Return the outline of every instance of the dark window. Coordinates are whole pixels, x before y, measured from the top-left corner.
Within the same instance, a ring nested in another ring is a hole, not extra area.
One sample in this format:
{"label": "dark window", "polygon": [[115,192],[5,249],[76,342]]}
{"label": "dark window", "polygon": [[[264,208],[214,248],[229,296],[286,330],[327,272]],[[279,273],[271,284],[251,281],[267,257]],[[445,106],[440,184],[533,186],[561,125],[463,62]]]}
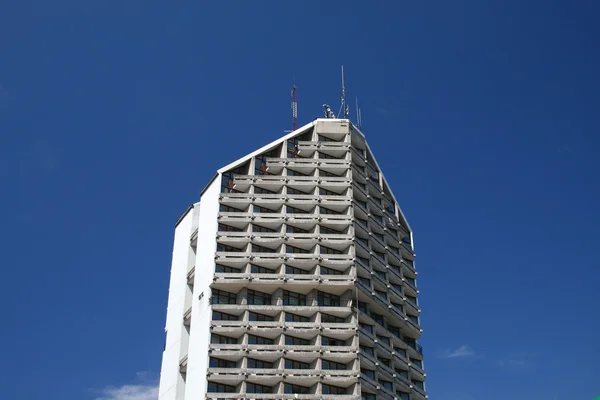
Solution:
{"label": "dark window", "polygon": [[286,359],[285,362],[285,368],[288,369],[310,369],[310,364],[308,363],[298,361],[294,360]]}
{"label": "dark window", "polygon": [[322,360],[322,369],[329,370],[345,370],[347,369],[345,364],[335,362],[327,360]]}
{"label": "dark window", "polygon": [[311,212],[299,208],[293,207],[288,205],[286,208],[286,213],[291,214],[307,214]]}
{"label": "dark window", "polygon": [[217,264],[215,266],[215,272],[218,273],[239,273],[242,272],[238,269],[228,266]]}
{"label": "dark window", "polygon": [[259,225],[253,224],[252,231],[255,232],[278,232],[278,230],[261,226]]}
{"label": "dark window", "polygon": [[323,384],[322,387],[322,393],[325,394],[329,394],[336,395],[346,394],[347,389],[346,388],[329,385]]}
{"label": "dark window", "polygon": [[212,296],[211,303],[214,304],[236,304],[236,299],[237,295],[234,293],[224,291],[216,289],[212,289]]}
{"label": "dark window", "polygon": [[250,289],[249,288],[247,296],[247,300],[248,304],[255,305],[270,305],[271,303],[271,295],[266,293],[257,291]]}
{"label": "dark window", "polygon": [[212,333],[214,334],[211,334],[211,343],[216,344],[237,344],[237,340],[236,338],[232,338],[216,334]]}
{"label": "dark window", "polygon": [[379,380],[379,383],[386,389],[390,391],[393,391],[393,387],[392,382],[389,381]]}
{"label": "dark window", "polygon": [[380,357],[378,357],[378,361],[382,364],[388,367],[392,366],[391,365],[391,360],[386,358]]}
{"label": "dark window", "polygon": [[310,345],[310,341],[306,339],[299,338],[290,336],[286,336],[285,339],[285,344],[288,345],[304,346],[308,346]]}
{"label": "dark window", "polygon": [[220,207],[219,211],[222,212],[244,212],[244,210],[243,209],[239,209],[225,205],[221,204]]}
{"label": "dark window", "polygon": [[383,336],[379,335],[376,335],[376,336],[378,340],[379,341],[388,345],[390,345],[390,338],[388,337]]}
{"label": "dark window", "polygon": [[355,182],[355,184],[364,190],[366,189],[366,185],[362,183],[358,182]]}
{"label": "dark window", "polygon": [[305,275],[309,273],[309,271],[302,269],[294,267],[288,265],[287,267],[286,265],[286,273],[288,274],[301,275]]}
{"label": "dark window", "polygon": [[238,320],[238,316],[224,313],[217,311],[213,311],[213,315],[212,319],[215,321],[222,320],[233,320],[237,321]]}
{"label": "dark window", "polygon": [[323,336],[321,337],[322,341],[322,345],[325,346],[344,346],[346,345],[345,341],[343,341],[338,339],[334,339],[327,337]]}
{"label": "dark window", "polygon": [[413,296],[407,295],[406,294],[406,299],[411,303],[414,305],[417,305],[417,298]]}
{"label": "dark window", "polygon": [[318,305],[321,306],[328,306],[339,307],[340,305],[340,298],[339,296],[324,292],[320,291],[318,291],[317,299],[318,301]]}
{"label": "dark window", "polygon": [[255,175],[263,175],[267,173],[268,168],[267,166],[268,158],[277,158],[281,156],[280,146],[275,147],[277,148],[272,149],[267,152],[255,157]]}
{"label": "dark window", "polygon": [[382,291],[375,289],[375,293],[384,299],[388,300],[387,299],[387,292]]}
{"label": "dark window", "polygon": [[345,321],[345,319],[341,317],[321,313],[321,322],[326,323],[344,323]]}
{"label": "dark window", "polygon": [[420,360],[411,358],[410,361],[413,364],[420,368],[422,368],[422,361]]}
{"label": "dark window", "polygon": [[402,336],[398,327],[392,326],[388,326],[388,329],[390,333],[391,333],[398,338],[401,338]]}
{"label": "dark window", "polygon": [[319,176],[322,177],[340,177],[345,175],[345,173],[340,174],[342,175],[334,174],[334,173],[322,170],[319,170]]}
{"label": "dark window", "polygon": [[370,260],[367,258],[362,257],[358,256],[357,255],[357,259],[364,265],[368,267],[369,265],[370,267]]}
{"label": "dark window", "polygon": [[277,194],[277,192],[256,186],[254,188],[254,193],[257,194]]}
{"label": "dark window", "polygon": [[236,392],[236,390],[235,386],[227,385],[219,383],[212,382],[208,382],[208,390],[206,391],[213,393],[232,393]]}
{"label": "dark window", "polygon": [[318,158],[321,159],[344,159],[345,157],[345,152],[344,155],[342,157],[338,157],[327,154],[322,152],[318,152]]}
{"label": "dark window", "polygon": [[319,188],[319,193],[320,195],[337,196],[344,195],[342,192],[342,194],[335,192],[332,191],[327,189],[321,188]]}
{"label": "dark window", "polygon": [[375,313],[371,313],[371,318],[377,323],[382,326],[384,326],[384,319],[383,315],[382,315]]}
{"label": "dark window", "polygon": [[343,234],[343,232],[323,226],[321,226],[320,229],[320,233],[329,234]]}
{"label": "dark window", "polygon": [[214,368],[235,368],[236,366],[236,362],[232,361],[210,357],[209,367]]}
{"label": "dark window", "polygon": [[369,355],[374,356],[374,348],[369,347],[360,345],[360,351],[364,353]]}
{"label": "dark window", "polygon": [[218,226],[218,231],[223,232],[221,231],[236,232],[240,232],[244,231],[240,228],[238,228],[219,223]]}
{"label": "dark window", "polygon": [[240,192],[234,189],[234,181],[235,175],[243,175],[248,173],[248,168],[249,166],[247,162],[245,164],[232,170],[226,172],[222,174],[221,192]]}
{"label": "dark window", "polygon": [[[376,394],[364,393],[365,392],[361,393],[361,400],[376,400]],[[367,376],[371,377],[368,375],[367,375]],[[374,378],[375,377],[371,378],[374,379]]]}
{"label": "dark window", "polygon": [[414,380],[411,382],[415,385],[414,386],[423,390],[424,390],[424,382],[415,380]]}
{"label": "dark window", "polygon": [[394,351],[399,355],[405,358],[407,358],[407,353],[406,349],[394,347]]}
{"label": "dark window", "polygon": [[292,194],[301,195],[312,194],[307,192],[306,192],[296,189],[289,187],[287,189],[287,194]]}
{"label": "dark window", "polygon": [[359,322],[359,326],[366,331],[372,334],[373,332],[373,326],[371,325],[366,324],[362,323]]}
{"label": "dark window", "polygon": [[[362,313],[367,313],[367,304],[359,301],[358,304],[359,311],[364,312]],[[369,283],[370,285],[370,280],[367,279],[367,280]],[[366,279],[364,278],[358,278],[361,279]]]}
{"label": "dark window", "polygon": [[250,312],[249,315],[249,321],[274,321],[274,317],[257,313],[254,312]]}
{"label": "dark window", "polygon": [[245,252],[245,248],[237,248],[232,246],[221,244],[217,244],[217,252]]}
{"label": "dark window", "polygon": [[408,393],[401,392],[397,391],[396,394],[399,400],[410,400],[410,397]]}
{"label": "dark window", "polygon": [[276,213],[279,211],[260,206],[256,205],[254,205],[253,208],[254,212],[257,213]]}
{"label": "dark window", "polygon": [[246,388],[246,392],[249,393],[272,393],[273,388],[265,385],[263,385],[252,383],[247,383]]}
{"label": "dark window", "polygon": [[342,212],[326,208],[321,206],[320,209],[320,214],[330,214],[341,215],[346,213],[342,211]]}
{"label": "dark window", "polygon": [[320,254],[346,254],[342,251],[326,247],[322,245],[320,247]]}
{"label": "dark window", "polygon": [[362,207],[362,208],[367,209],[367,203],[363,201],[356,199],[354,199],[355,202]]}
{"label": "dark window", "polygon": [[408,371],[402,370],[396,368],[395,371],[398,376],[408,380],[409,378]]}
{"label": "dark window", "polygon": [[284,385],[284,393],[287,394],[308,394],[310,393],[310,389],[311,388],[302,386],[286,383]]}
{"label": "dark window", "polygon": [[248,357],[247,368],[253,368],[272,369],[273,367],[273,363],[271,362],[249,358]]}
{"label": "dark window", "polygon": [[286,312],[285,317],[285,321],[288,322],[309,322],[310,320],[310,318],[305,316],[298,315]]}
{"label": "dark window", "polygon": [[377,238],[382,241],[384,241],[384,239],[383,235],[376,232],[371,232],[373,236]]}
{"label": "dark window", "polygon": [[287,176],[311,176],[310,174],[306,174],[298,171],[293,170],[288,168],[287,171]]}
{"label": "dark window", "polygon": [[311,251],[297,247],[289,245],[286,245],[286,253],[292,253],[305,254],[312,253]]}
{"label": "dark window", "polygon": [[286,228],[286,232],[289,233],[311,233],[307,230],[291,226],[288,225]]}
{"label": "dark window", "polygon": [[277,249],[273,249],[263,246],[258,245],[256,244],[252,244],[252,252],[267,253],[275,253],[279,251]]}
{"label": "dark window", "polygon": [[306,306],[306,295],[301,294],[285,290],[283,292],[283,305],[302,306]]}
{"label": "dark window", "polygon": [[251,273],[258,273],[271,274],[275,273],[275,271],[268,268],[259,266],[252,264],[251,265]]}
{"label": "dark window", "polygon": [[322,276],[323,275],[343,275],[343,273],[344,272],[333,269],[321,266],[320,271]]}
{"label": "dark window", "polygon": [[[370,288],[371,282],[371,280],[367,278],[362,277],[358,277],[358,281],[368,288]],[[367,311],[362,311],[365,312]]]}
{"label": "dark window", "polygon": [[361,375],[363,375],[370,378],[374,380],[375,378],[375,371],[366,369],[361,369]]}
{"label": "dark window", "polygon": [[248,338],[248,344],[266,345],[270,345],[274,344],[274,340],[269,338],[266,338],[254,335],[249,335]]}

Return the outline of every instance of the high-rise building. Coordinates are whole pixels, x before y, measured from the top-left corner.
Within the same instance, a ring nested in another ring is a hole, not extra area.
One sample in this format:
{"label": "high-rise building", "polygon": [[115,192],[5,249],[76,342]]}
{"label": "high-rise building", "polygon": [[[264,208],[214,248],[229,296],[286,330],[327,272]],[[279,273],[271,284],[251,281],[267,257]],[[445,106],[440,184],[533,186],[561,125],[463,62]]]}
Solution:
{"label": "high-rise building", "polygon": [[417,340],[421,335],[411,230],[362,133],[348,119],[318,119],[219,170],[201,193],[200,201],[189,207],[176,223],[166,325],[166,343],[163,355],[159,400],[240,399],[384,399],[423,400],[425,395],[422,349]]}

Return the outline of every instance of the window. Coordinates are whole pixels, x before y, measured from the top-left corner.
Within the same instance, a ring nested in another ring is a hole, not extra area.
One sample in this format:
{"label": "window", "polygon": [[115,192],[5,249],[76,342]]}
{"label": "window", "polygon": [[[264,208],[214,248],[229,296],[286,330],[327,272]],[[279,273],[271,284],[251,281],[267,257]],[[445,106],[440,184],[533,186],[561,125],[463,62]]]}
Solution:
{"label": "window", "polygon": [[245,252],[245,248],[237,248],[232,246],[221,244],[217,244],[217,252]]}
{"label": "window", "polygon": [[234,393],[237,391],[236,390],[235,386],[227,385],[219,383],[212,382],[208,382],[208,390],[206,391],[213,393]]}
{"label": "window", "polygon": [[253,232],[279,232],[275,229],[273,229],[265,227],[259,225],[253,224],[252,231]]}
{"label": "window", "polygon": [[388,345],[390,345],[390,338],[388,337],[383,336],[379,335],[376,335],[376,336],[378,340],[379,341]]}
{"label": "window", "polygon": [[267,164],[268,158],[278,158],[281,154],[281,149],[279,145],[277,147],[268,151],[267,152],[255,157],[255,175],[264,175],[268,169]]}
{"label": "window", "polygon": [[399,355],[404,358],[407,358],[407,353],[406,349],[394,347],[394,351]]}
{"label": "window", "polygon": [[383,315],[382,315],[375,313],[371,313],[371,318],[377,323],[382,326],[384,326],[384,319]]}
{"label": "window", "polygon": [[327,154],[322,152],[318,152],[318,158],[321,159],[344,159],[345,155],[345,153],[342,157],[338,157]]}
{"label": "window", "polygon": [[226,193],[234,192],[239,192],[236,190],[234,190],[234,181],[235,175],[243,175],[248,173],[249,164],[245,162],[245,164],[239,167],[232,170],[226,172],[222,174],[221,193],[228,192]]}
{"label": "window", "polygon": [[422,390],[424,390],[424,382],[415,380],[413,380],[412,383],[413,383],[415,387],[420,388]]}
{"label": "window", "polygon": [[406,299],[411,303],[414,305],[417,305],[417,298],[413,296],[407,295],[406,294]]}
{"label": "window", "polygon": [[256,205],[254,205],[253,208],[254,212],[257,213],[276,213],[279,211]]}
{"label": "window", "polygon": [[238,316],[224,313],[217,311],[213,311],[212,318],[213,321],[224,320],[232,320],[236,321],[238,320]]}
{"label": "window", "polygon": [[[362,277],[358,277],[358,281],[368,288],[370,288],[371,284],[371,280],[367,278]],[[362,312],[367,312],[365,311],[364,311]]]}
{"label": "window", "polygon": [[297,247],[289,245],[286,245],[286,253],[292,253],[305,254],[312,253],[311,251]]}
{"label": "window", "polygon": [[335,174],[331,172],[326,171],[319,169],[319,176],[322,177],[341,177],[345,175],[345,173],[340,174],[342,175]]}
{"label": "window", "polygon": [[212,333],[214,334],[211,334],[211,343],[216,344],[237,344],[237,340],[236,338],[232,338],[216,334]]}
{"label": "window", "polygon": [[337,196],[344,195],[327,189],[321,188],[319,188],[319,195],[336,196]]}
{"label": "window", "polygon": [[273,367],[273,363],[271,362],[249,358],[248,359],[247,364],[247,368],[253,368],[272,369]]}
{"label": "window", "polygon": [[274,317],[257,313],[254,312],[250,312],[249,315],[249,321],[274,321]]}
{"label": "window", "polygon": [[400,254],[400,250],[399,249],[395,247],[389,246],[389,250],[394,254],[398,255]]}
{"label": "window", "polygon": [[273,388],[265,385],[263,385],[252,383],[247,383],[246,386],[246,392],[249,393],[272,393]]}
{"label": "window", "polygon": [[386,292],[379,290],[375,289],[375,293],[384,299],[387,300],[387,292]]}
{"label": "window", "polygon": [[383,235],[376,232],[371,232],[373,236],[380,240],[380,241],[384,241],[384,237]]}
{"label": "window", "polygon": [[309,271],[294,267],[290,266],[286,266],[286,273],[288,274],[301,275],[305,275],[309,273]]}
{"label": "window", "polygon": [[368,249],[370,248],[368,239],[362,238],[363,237],[356,236],[356,238],[358,241],[360,243],[365,247]]}
{"label": "window", "polygon": [[324,292],[320,291],[318,291],[317,298],[319,307],[320,306],[328,306],[339,307],[340,305],[340,298],[339,296]]}
{"label": "window", "polygon": [[346,394],[346,388],[323,384],[322,387],[322,393],[324,394],[328,394],[337,395]]}
{"label": "window", "polygon": [[333,229],[323,226],[321,226],[320,229],[320,233],[327,234],[343,234],[343,232]]}
{"label": "window", "polygon": [[[362,313],[367,313],[367,304],[359,301],[358,304],[359,311],[364,312]],[[370,284],[370,280],[367,279],[367,280]],[[358,278],[361,279],[366,279],[364,278]]]}
{"label": "window", "polygon": [[218,231],[220,232],[224,231],[233,232],[240,232],[244,231],[242,229],[230,226],[220,223],[218,225]]}
{"label": "window", "polygon": [[310,321],[309,317],[298,315],[286,312],[285,317],[285,321],[288,322],[308,322]]}
{"label": "window", "polygon": [[344,346],[346,345],[345,341],[344,341],[337,339],[333,339],[328,337],[322,336],[321,338],[323,347],[324,346]]}
{"label": "window", "polygon": [[396,374],[400,377],[408,380],[409,378],[408,371],[398,369],[397,367],[395,370]]}
{"label": "window", "polygon": [[277,192],[256,186],[254,188],[254,193],[257,194],[277,194]]}
{"label": "window", "polygon": [[236,362],[232,361],[226,360],[210,357],[209,367],[214,368],[235,368],[236,366]]}
{"label": "window", "polygon": [[236,299],[237,295],[234,293],[232,293],[216,289],[213,289],[212,292],[211,304],[236,304]]}
{"label": "window", "polygon": [[395,393],[399,400],[410,400],[410,399],[409,395],[410,394],[398,391]]}
{"label": "window", "polygon": [[289,233],[311,233],[307,230],[288,225],[286,228],[286,232]]}
{"label": "window", "polygon": [[288,195],[290,194],[303,195],[312,194],[300,190],[289,187],[287,187],[287,193]]}
{"label": "window", "polygon": [[411,363],[420,368],[424,367],[422,365],[422,361],[420,360],[411,358],[410,361]]}
{"label": "window", "polygon": [[277,249],[273,249],[263,246],[258,245],[256,244],[252,244],[252,252],[259,253],[276,253],[278,252]]}
{"label": "window", "polygon": [[220,207],[219,211],[222,212],[244,212],[244,210],[240,209],[221,204]]}
{"label": "window", "polygon": [[310,341],[306,339],[299,338],[291,336],[286,336],[285,339],[285,344],[287,345],[304,346],[308,346],[310,345]]}
{"label": "window", "polygon": [[396,308],[396,309],[399,313],[403,314],[404,312],[403,306],[400,304],[393,302],[390,303]]}
{"label": "window", "polygon": [[384,272],[374,269],[375,274],[380,278],[385,281],[387,277],[385,272]]}
{"label": "window", "polygon": [[358,256],[357,257],[357,258],[362,265],[369,267],[370,265],[370,260],[367,258],[362,257]]}
{"label": "window", "polygon": [[322,313],[321,316],[321,322],[324,323],[344,323],[345,321],[345,319],[344,318]]}
{"label": "window", "polygon": [[346,370],[346,365],[341,363],[331,361],[327,360],[322,360],[322,369],[329,370]]}
{"label": "window", "polygon": [[360,351],[371,356],[374,356],[374,348],[360,345]]}
{"label": "window", "polygon": [[386,358],[380,357],[378,355],[378,361],[382,364],[388,367],[392,366],[391,365],[391,360]]}
{"label": "window", "polygon": [[268,345],[270,345],[274,344],[274,340],[269,338],[266,338],[254,335],[249,335],[248,338],[248,344]]}
{"label": "window", "polygon": [[306,174],[298,171],[293,170],[289,168],[287,170],[287,176],[311,176],[310,174]]}
{"label": "window", "polygon": [[247,296],[247,300],[248,304],[255,305],[270,305],[271,303],[271,295],[266,293],[257,291],[250,289],[249,288]]}
{"label": "window", "polygon": [[383,223],[383,219],[382,217],[378,215],[372,214],[372,218],[381,223],[382,225]]}
{"label": "window", "polygon": [[366,185],[362,183],[359,182],[355,182],[356,185],[364,190],[366,190]]}
{"label": "window", "polygon": [[406,282],[413,286],[414,287],[416,287],[416,280],[412,278],[408,277],[405,277]]}
{"label": "window", "polygon": [[284,385],[284,393],[287,394],[308,394],[310,393],[310,389],[311,388],[302,386],[286,383]]}
{"label": "window", "polygon": [[376,395],[374,394],[366,393],[362,392],[361,395],[361,400],[376,400]]}
{"label": "window", "polygon": [[379,382],[381,385],[381,386],[390,391],[393,391],[393,387],[392,382],[383,380],[379,380]]}
{"label": "window", "polygon": [[354,199],[355,203],[356,203],[366,210],[367,208],[367,203],[363,201],[356,199]]}
{"label": "window", "polygon": [[299,208],[293,207],[288,205],[287,207],[286,205],[286,213],[289,214],[307,214],[311,212]]}
{"label": "window", "polygon": [[333,269],[321,266],[320,271],[322,276],[323,275],[343,275],[343,273],[344,272]]}
{"label": "window", "polygon": [[283,305],[302,306],[306,306],[306,295],[301,294],[285,290],[283,292]]}
{"label": "window", "polygon": [[308,363],[298,361],[294,360],[286,359],[285,362],[285,368],[288,369],[310,369],[310,364]]}
{"label": "window", "polygon": [[320,254],[345,254],[343,251],[337,250],[321,245],[320,248]]}
{"label": "window", "polygon": [[215,266],[215,272],[218,273],[239,273],[242,272],[238,269],[228,266],[217,264]]}
{"label": "window", "polygon": [[266,274],[271,274],[275,273],[275,271],[268,268],[259,266],[252,264],[251,265],[251,273]]}
{"label": "window", "polygon": [[366,369],[361,369],[361,375],[363,375],[370,378],[374,380],[375,378],[375,371]]}
{"label": "window", "polygon": [[344,214],[346,213],[342,212],[326,208],[321,206],[320,209],[320,214],[332,214],[339,215]]}
{"label": "window", "polygon": [[359,322],[359,326],[364,330],[369,333],[373,334],[373,326],[371,325],[366,324],[362,323]]}
{"label": "window", "polygon": [[385,256],[385,254],[381,252],[375,251],[375,250],[372,252],[382,260],[384,260]]}

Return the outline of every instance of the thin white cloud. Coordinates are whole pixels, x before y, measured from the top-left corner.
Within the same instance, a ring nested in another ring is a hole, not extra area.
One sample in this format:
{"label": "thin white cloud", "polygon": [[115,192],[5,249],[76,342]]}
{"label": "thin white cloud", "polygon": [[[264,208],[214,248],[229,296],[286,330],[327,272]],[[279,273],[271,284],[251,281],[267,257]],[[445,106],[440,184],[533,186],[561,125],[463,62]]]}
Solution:
{"label": "thin white cloud", "polygon": [[105,388],[100,391],[101,395],[94,400],[157,400],[158,396],[158,385],[147,385],[141,384],[139,385],[125,385],[118,387],[109,387]]}
{"label": "thin white cloud", "polygon": [[467,345],[463,345],[458,348],[454,350],[447,350],[444,355],[444,358],[458,358],[475,357],[476,353]]}

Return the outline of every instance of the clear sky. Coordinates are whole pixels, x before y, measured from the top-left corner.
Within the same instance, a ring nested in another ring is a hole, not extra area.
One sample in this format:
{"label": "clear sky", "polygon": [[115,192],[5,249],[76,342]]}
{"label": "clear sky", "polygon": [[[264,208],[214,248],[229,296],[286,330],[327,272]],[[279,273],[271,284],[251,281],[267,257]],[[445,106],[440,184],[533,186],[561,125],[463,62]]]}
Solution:
{"label": "clear sky", "polygon": [[3,399],[114,400],[149,400],[160,371],[174,221],[193,203],[215,170],[275,139],[291,126],[289,90],[296,76],[301,124],[320,116],[323,102],[339,108],[340,64],[345,64],[348,98],[360,97],[365,134],[415,233],[427,385],[432,400],[588,400],[600,395],[600,265],[598,255],[600,216],[600,106],[598,1],[588,0],[272,1],[21,0],[0,2],[0,219],[2,246],[0,296],[6,310],[1,320],[0,385]]}

